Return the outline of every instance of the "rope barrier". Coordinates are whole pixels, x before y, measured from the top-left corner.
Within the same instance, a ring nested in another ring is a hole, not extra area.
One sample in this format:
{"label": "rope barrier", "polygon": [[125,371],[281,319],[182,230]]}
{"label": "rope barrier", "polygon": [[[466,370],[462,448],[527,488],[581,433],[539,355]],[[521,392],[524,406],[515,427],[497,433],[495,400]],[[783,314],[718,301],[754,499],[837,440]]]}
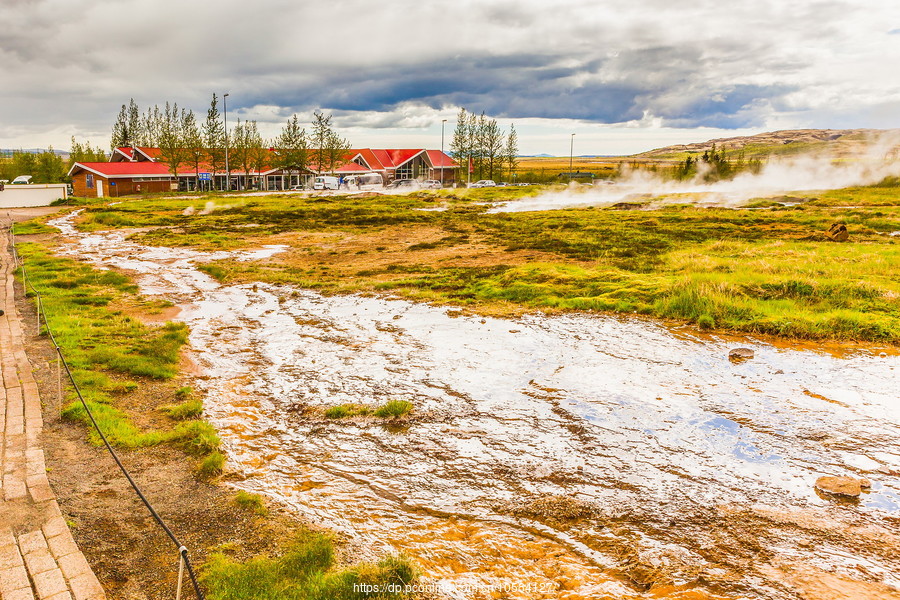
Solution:
{"label": "rope barrier", "polygon": [[36,298],[36,306],[38,317],[38,334],[41,335],[40,324],[42,317],[46,332],[56,351],[58,362],[58,390],[62,400],[62,389],[60,367],[64,370],[71,384],[86,413],[111,456],[141,501],[164,532],[178,549],[179,557],[179,572],[178,595],[180,600],[183,569],[186,568],[197,598],[203,600],[205,599],[188,556],[187,548],[182,544],[157,512],[141,490],[119,458],[100,427],[82,394],[62,351],[51,329],[40,293],[29,278],[24,262],[18,254],[11,216],[9,230],[14,263],[22,275],[23,289],[23,296],[27,297],[27,288],[30,287]]}

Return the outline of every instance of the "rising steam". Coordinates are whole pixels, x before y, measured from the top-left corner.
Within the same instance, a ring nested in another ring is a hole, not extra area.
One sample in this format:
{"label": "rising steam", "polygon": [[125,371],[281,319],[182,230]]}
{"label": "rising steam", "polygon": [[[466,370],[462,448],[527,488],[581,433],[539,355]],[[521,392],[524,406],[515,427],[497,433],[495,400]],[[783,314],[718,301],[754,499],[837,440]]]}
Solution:
{"label": "rising steam", "polygon": [[653,172],[642,170],[633,170],[624,174],[614,184],[606,185],[601,182],[592,187],[571,185],[565,190],[549,191],[536,197],[509,202],[493,208],[490,212],[512,212],[546,210],[590,206],[607,206],[621,202],[645,202],[651,199],[654,206],[669,203],[695,203],[707,206],[739,206],[750,199],[780,196],[793,192],[838,189],[853,186],[874,184],[889,176],[900,176],[900,158],[897,153],[900,136],[897,132],[890,132],[870,141],[860,153],[851,159],[836,160],[833,156],[811,155],[787,158],[770,158],[759,173],[744,172],[731,179],[709,183],[702,180],[702,172],[692,180],[682,181],[666,179]]}

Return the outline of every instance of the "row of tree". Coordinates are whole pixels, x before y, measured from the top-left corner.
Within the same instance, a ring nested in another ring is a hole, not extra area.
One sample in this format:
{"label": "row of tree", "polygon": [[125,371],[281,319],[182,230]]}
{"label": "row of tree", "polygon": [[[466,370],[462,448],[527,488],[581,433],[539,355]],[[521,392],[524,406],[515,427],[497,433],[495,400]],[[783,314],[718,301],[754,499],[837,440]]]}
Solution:
{"label": "row of tree", "polygon": [[276,138],[267,141],[259,132],[256,121],[238,119],[236,125],[227,132],[218,106],[218,98],[214,93],[205,120],[199,124],[193,111],[179,108],[177,104],[166,102],[165,107],[153,106],[142,114],[134,100],[122,106],[112,130],[111,147],[130,146],[159,147],[161,160],[167,163],[172,174],[176,175],[183,166],[189,165],[199,178],[200,171],[208,172],[213,176],[226,170],[261,171],[268,167],[300,172],[313,168],[320,172],[332,170],[341,164],[350,147],[349,141],[336,133],[331,123],[331,116],[316,111],[309,133],[302,127],[296,114],[291,117]]}
{"label": "row of tree", "polygon": [[514,125],[510,125],[510,130],[506,134],[499,126],[496,119],[489,118],[482,112],[480,116],[469,112],[461,107],[450,147],[450,153],[459,164],[464,174],[470,167],[475,179],[501,179],[506,175],[512,176],[516,170],[518,162],[518,140]]}

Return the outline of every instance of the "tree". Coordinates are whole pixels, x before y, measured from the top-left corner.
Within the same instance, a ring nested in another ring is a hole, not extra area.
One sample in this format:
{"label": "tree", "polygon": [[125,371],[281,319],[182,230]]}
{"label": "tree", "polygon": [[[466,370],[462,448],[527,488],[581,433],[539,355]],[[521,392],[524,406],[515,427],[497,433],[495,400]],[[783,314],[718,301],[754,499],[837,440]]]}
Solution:
{"label": "tree", "polygon": [[309,157],[309,147],[305,129],[300,127],[298,116],[294,114],[292,118],[287,121],[281,132],[274,142],[276,152],[273,166],[288,172],[289,176],[295,169],[301,174],[308,169]]}
{"label": "tree", "polygon": [[517,134],[514,124],[511,124],[503,154],[503,156],[510,178],[513,179],[518,165],[518,156],[519,152]]}
{"label": "tree", "polygon": [[152,109],[148,108],[145,114],[141,120],[141,133],[143,137],[139,140],[138,144],[149,147],[157,147],[161,146],[162,131],[164,126],[164,115],[160,110],[158,106],[154,105]]}
{"label": "tree", "polygon": [[162,117],[159,137],[160,159],[168,164],[170,172],[177,182],[179,167],[188,161],[189,155],[185,149],[183,124],[186,117],[183,111],[179,110],[177,103],[171,105],[167,101]]}
{"label": "tree", "polygon": [[37,155],[33,172],[34,176],[34,183],[57,183],[62,182],[66,175],[66,171],[61,157],[53,151],[52,145],[47,150]]}
{"label": "tree", "polygon": [[245,171],[249,173],[251,169],[256,172],[260,189],[267,187],[262,180],[262,171],[268,165],[270,154],[265,142],[258,130],[256,121],[250,121],[245,124],[247,145],[247,163],[250,168]]}
{"label": "tree", "polygon": [[230,142],[229,146],[230,150],[230,165],[242,165],[245,175],[243,182],[238,189],[245,189],[247,181],[246,176],[249,172],[250,152],[250,142],[248,136],[248,122],[243,123],[238,119],[237,123],[229,136]]}
{"label": "tree", "polygon": [[127,115],[127,134],[126,145],[139,145],[144,137],[138,106],[132,97],[129,103]]}
{"label": "tree", "polygon": [[182,144],[184,151],[186,162],[194,168],[195,176],[195,189],[199,189],[200,185],[199,177],[200,167],[206,156],[206,151],[204,147],[203,139],[194,114],[191,110],[182,114],[181,131]]}
{"label": "tree", "polygon": [[331,115],[326,117],[323,112],[315,111],[311,130],[312,144],[316,151],[314,158],[314,162],[317,172],[322,172],[327,162],[324,150],[327,146],[331,129]]}
{"label": "tree", "polygon": [[224,126],[220,118],[216,94],[214,92],[212,99],[203,128],[203,140],[205,144],[206,152],[206,156],[211,173],[214,179],[217,172],[225,168],[225,151]]}
{"label": "tree", "polygon": [[[468,114],[465,108],[461,108],[458,114],[457,120],[450,146],[450,154],[462,168],[468,170],[469,159],[471,156],[471,148],[468,125]],[[457,176],[457,180],[462,179]]]}
{"label": "tree", "polygon": [[483,160],[488,172],[488,179],[494,179],[495,170],[496,168],[498,180],[502,177],[502,165],[504,161],[502,153],[504,148],[504,137],[503,133],[495,119],[485,119],[483,114],[483,130],[482,134],[483,146]]}
{"label": "tree", "polygon": [[123,104],[112,129],[111,138],[111,144],[110,149],[113,150],[118,147],[127,145],[129,137],[127,112],[126,105]]}
{"label": "tree", "polygon": [[322,113],[317,111],[314,115],[312,126],[312,143],[316,150],[314,157],[317,172],[332,171],[343,162],[346,155],[351,147],[349,140],[338,135],[331,126],[332,115],[326,116]]}

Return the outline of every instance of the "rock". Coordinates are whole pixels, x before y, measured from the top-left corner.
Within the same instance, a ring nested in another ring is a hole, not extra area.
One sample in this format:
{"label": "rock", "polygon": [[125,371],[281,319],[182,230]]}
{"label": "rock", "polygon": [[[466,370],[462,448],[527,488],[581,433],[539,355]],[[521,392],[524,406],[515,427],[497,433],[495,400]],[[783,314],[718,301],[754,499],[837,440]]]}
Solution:
{"label": "rock", "polygon": [[869,479],[865,478],[861,478],[859,481],[860,485],[862,489],[870,489],[872,485],[871,481]]}
{"label": "rock", "polygon": [[847,241],[849,237],[848,231],[844,223],[833,223],[826,234],[831,241],[842,242]]}
{"label": "rock", "polygon": [[747,348],[740,347],[742,348],[735,348],[729,351],[728,357],[731,362],[738,363],[747,360],[754,358],[754,350]]}
{"label": "rock", "polygon": [[825,493],[842,496],[857,497],[861,494],[862,489],[861,480],[851,477],[841,477],[823,476],[818,478],[815,484],[815,488]]}

